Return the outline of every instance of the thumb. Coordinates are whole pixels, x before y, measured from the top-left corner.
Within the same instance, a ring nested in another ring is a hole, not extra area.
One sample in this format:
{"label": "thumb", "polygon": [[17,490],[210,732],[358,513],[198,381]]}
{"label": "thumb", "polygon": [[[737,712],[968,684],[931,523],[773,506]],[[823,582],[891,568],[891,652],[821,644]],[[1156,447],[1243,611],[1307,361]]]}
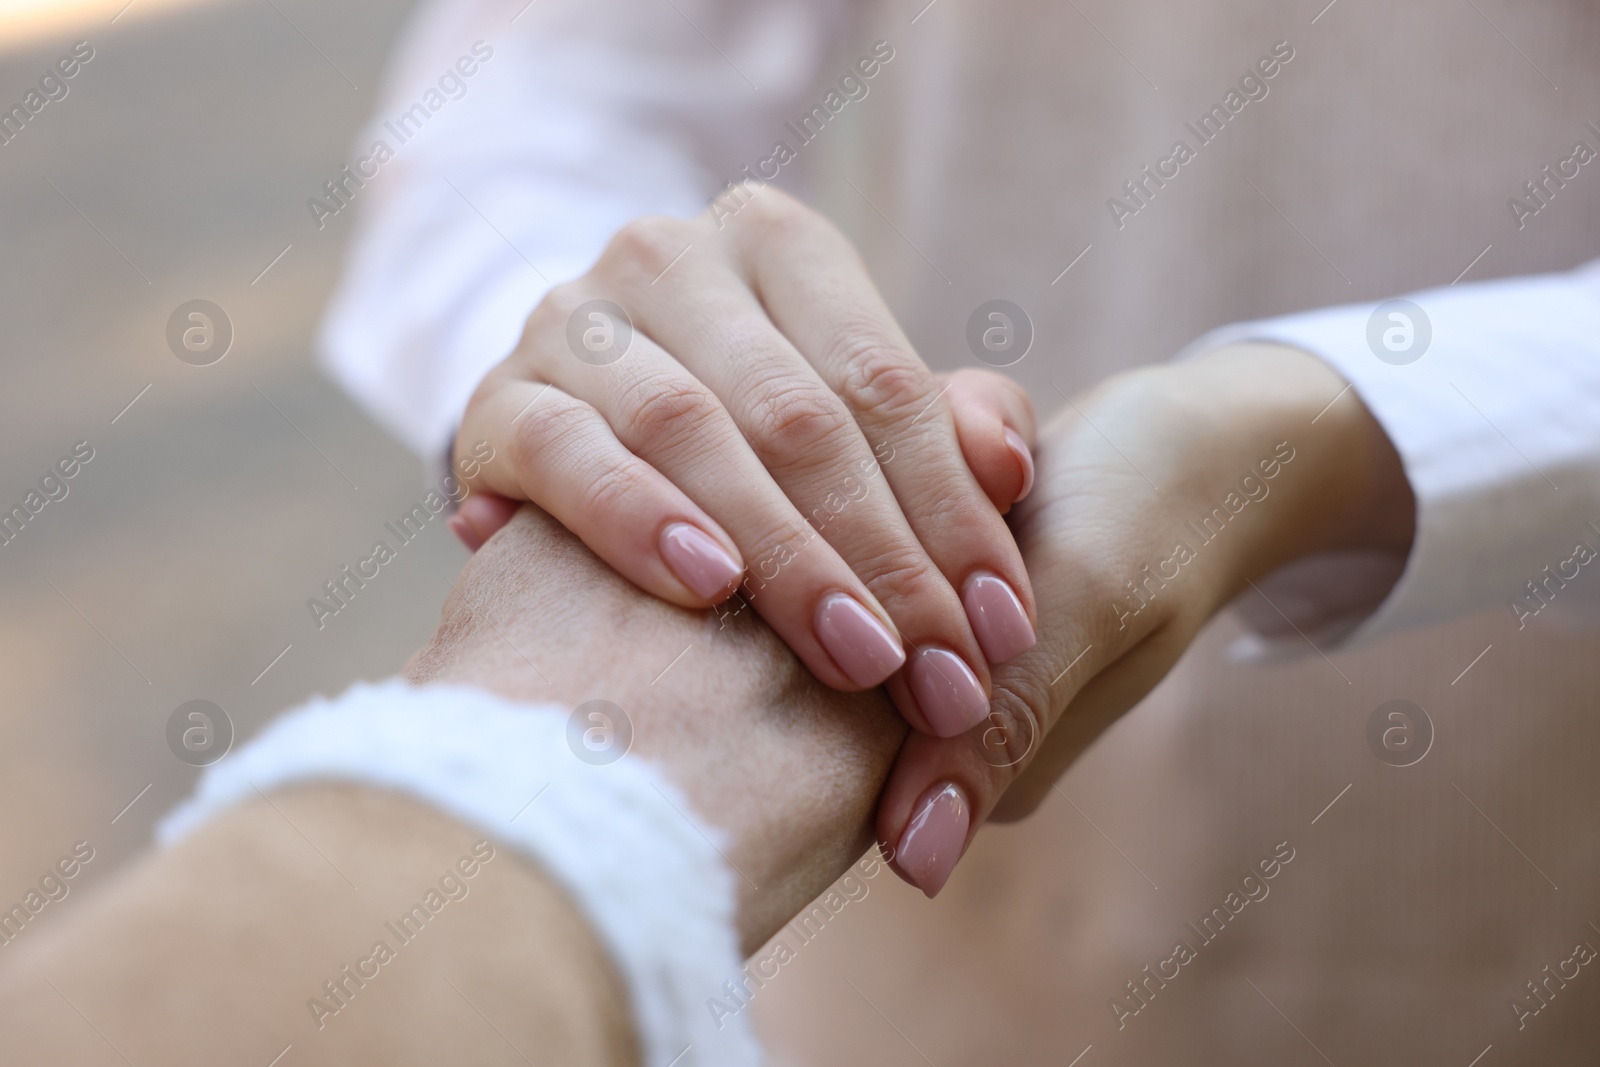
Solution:
{"label": "thumb", "polygon": [[965,461],[982,489],[1002,514],[1028,495],[1034,483],[1035,416],[1029,396],[1018,383],[992,370],[965,369],[936,377],[946,394]]}

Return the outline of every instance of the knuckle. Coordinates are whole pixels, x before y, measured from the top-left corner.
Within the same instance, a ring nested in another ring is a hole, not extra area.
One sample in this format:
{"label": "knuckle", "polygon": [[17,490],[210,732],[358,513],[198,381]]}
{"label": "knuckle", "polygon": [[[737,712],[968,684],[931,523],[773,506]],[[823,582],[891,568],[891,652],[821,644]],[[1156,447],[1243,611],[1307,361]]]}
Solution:
{"label": "knuckle", "polygon": [[919,546],[900,543],[896,543],[869,557],[853,561],[853,569],[878,599],[886,604],[917,603],[933,605],[946,585],[944,578]]}
{"label": "knuckle", "polygon": [[516,420],[509,442],[509,457],[515,470],[525,482],[557,458],[560,449],[569,445],[578,438],[587,422],[595,413],[585,403],[564,397],[542,406],[538,416]]}
{"label": "knuckle", "polygon": [[902,503],[908,514],[914,514],[920,530],[939,531],[939,546],[981,543],[994,543],[1004,524],[980,490],[975,489],[963,466],[943,471],[923,471],[917,487],[902,494]]}
{"label": "knuckle", "polygon": [[821,388],[805,382],[788,382],[766,387],[750,401],[749,436],[752,446],[766,465],[770,467],[781,463],[792,464],[801,458],[814,459],[822,449],[831,444],[853,424],[838,398]]}
{"label": "knuckle", "polygon": [[592,516],[617,516],[638,513],[644,485],[640,472],[631,464],[604,467],[584,485],[579,504],[579,513]]}
{"label": "knuckle", "polygon": [[813,225],[820,216],[798,200],[772,185],[768,185],[759,189],[750,201],[752,221],[765,229]]}
{"label": "knuckle", "polygon": [[834,357],[846,368],[839,386],[840,394],[853,411],[881,413],[892,416],[919,412],[932,391],[932,375],[920,360],[875,330],[861,330],[846,336],[837,342]]}
{"label": "knuckle", "polygon": [[548,290],[527,318],[517,351],[526,358],[538,355],[542,339],[560,336],[566,328],[567,321],[585,299],[576,282],[569,281],[557,285]]}
{"label": "knuckle", "polygon": [[553,321],[564,324],[566,320],[584,301],[585,297],[577,283],[573,281],[566,281],[556,285],[549,289],[535,310],[535,314],[540,314],[548,317]]}
{"label": "knuckle", "polygon": [[996,683],[993,689],[990,712],[987,722],[982,729],[972,731],[973,743],[986,764],[1014,778],[1021,774],[1043,739],[1045,694],[1030,682],[1017,683],[1009,680],[1006,684]]}
{"label": "knuckle", "polygon": [[642,379],[633,384],[622,399],[624,409],[630,411],[627,446],[631,449],[653,451],[671,448],[689,438],[706,436],[713,433],[722,415],[721,404],[705,387],[691,380],[656,376]]}
{"label": "knuckle", "polygon": [[691,242],[688,223],[665,216],[644,216],[626,223],[612,238],[601,258],[602,264],[628,274],[644,274],[650,278],[658,276]]}

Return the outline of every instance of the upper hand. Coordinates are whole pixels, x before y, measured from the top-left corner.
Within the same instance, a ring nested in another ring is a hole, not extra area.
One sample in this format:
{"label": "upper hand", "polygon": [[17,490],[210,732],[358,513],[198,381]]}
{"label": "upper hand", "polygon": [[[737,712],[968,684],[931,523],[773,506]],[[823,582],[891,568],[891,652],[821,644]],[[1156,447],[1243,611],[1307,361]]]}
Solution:
{"label": "upper hand", "polygon": [[961,734],[989,714],[990,666],[1013,658],[1034,643],[1032,591],[1018,551],[1001,515],[1032,483],[1033,411],[1020,387],[997,375],[968,370],[942,382],[928,371],[894,321],[849,243],[825,220],[772,188],[761,188],[730,221],[643,219],[624,227],[587,275],[552,290],[530,317],[518,349],[486,377],[469,404],[457,440],[492,444],[496,458],[481,469],[458,524],[495,527],[511,512],[491,495],[533,501],[578,535],[597,555],[644,590],[683,607],[707,607],[740,592],[730,611],[750,603],[825,685],[854,692],[884,683],[911,725],[939,737]]}

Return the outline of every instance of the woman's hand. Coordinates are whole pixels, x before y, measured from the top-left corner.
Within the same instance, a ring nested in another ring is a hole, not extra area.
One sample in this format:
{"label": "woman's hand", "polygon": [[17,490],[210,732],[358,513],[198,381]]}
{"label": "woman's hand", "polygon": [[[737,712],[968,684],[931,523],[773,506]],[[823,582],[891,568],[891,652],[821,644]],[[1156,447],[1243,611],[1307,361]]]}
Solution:
{"label": "woman's hand", "polygon": [[895,846],[897,870],[931,896],[939,890],[984,818],[1018,819],[1038,805],[1071,761],[1162,678],[1206,621],[1253,580],[1296,558],[1326,550],[1360,548],[1408,554],[1415,506],[1397,455],[1382,430],[1342,379],[1317,358],[1294,349],[1255,345],[1221,350],[1198,360],[1121,375],[1070,405],[1041,433],[1037,487],[1012,520],[1040,603],[1040,643],[996,672],[991,725],[955,739],[909,735],[879,805],[879,839]]}
{"label": "woman's hand", "polygon": [[1032,486],[1033,411],[1022,389],[996,374],[966,370],[941,381],[928,371],[892,318],[850,244],[822,218],[772,188],[753,189],[732,219],[644,219],[623,228],[588,275],[552,290],[530,317],[518,350],[485,378],[469,405],[457,441],[491,443],[496,459],[483,467],[455,525],[469,543],[491,534],[512,512],[507,500],[531,500],[573,531],[601,558],[645,591],[684,607],[707,607],[737,594],[759,612],[818,678],[833,688],[855,692],[886,682],[903,715],[915,728],[944,738],[965,732],[989,715],[990,664],[1008,661],[1034,644],[1033,597],[1020,555],[1000,514]]}

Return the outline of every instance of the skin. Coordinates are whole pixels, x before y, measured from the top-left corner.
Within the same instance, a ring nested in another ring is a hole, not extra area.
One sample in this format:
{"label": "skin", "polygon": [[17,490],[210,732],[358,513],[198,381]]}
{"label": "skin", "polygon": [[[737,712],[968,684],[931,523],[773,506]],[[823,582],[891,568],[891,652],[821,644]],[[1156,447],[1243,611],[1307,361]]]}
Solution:
{"label": "skin", "polygon": [[[1279,346],[1240,345],[1185,363],[1119,375],[1064,410],[1040,434],[1038,485],[1013,522],[1043,607],[1039,644],[997,671],[991,726],[955,740],[909,736],[881,801],[877,825],[884,840],[897,841],[922,796],[953,782],[974,810],[966,843],[987,816],[1014,821],[1035,809],[1060,774],[1115,718],[1145,695],[1176,661],[1204,623],[1253,582],[1293,559],[1328,551],[1361,549],[1407,556],[1413,536],[1415,504],[1398,456],[1384,432],[1342,378],[1310,354]],[[1213,541],[1204,544],[1185,526],[1220,504],[1282,442],[1293,448],[1295,457],[1267,481],[1268,496],[1244,508]],[[1134,602],[1125,584],[1172,555],[1179,539],[1200,548],[1136,615],[1121,615]]]}
{"label": "skin", "polygon": [[[1118,375],[1066,409],[1039,433],[1037,487],[1009,516],[1038,596],[1038,644],[993,671],[988,720],[958,737],[938,738],[924,728],[908,740],[889,779],[876,821],[880,838],[904,853],[909,828],[939,793],[953,786],[966,819],[962,850],[986,818],[1019,819],[1038,804],[1063,769],[1119,714],[1143,696],[1178,658],[1203,623],[1256,579],[1299,556],[1341,548],[1386,552],[1402,560],[1410,550],[1414,505],[1398,456],[1377,423],[1338,375],[1310,354],[1277,346],[1243,345],[1184,364]],[[1293,448],[1296,459],[1268,484],[1269,498],[1247,509],[1137,615],[1124,623],[1113,605],[1130,597],[1125,584],[1171,556],[1176,540],[1196,541],[1183,527],[1216,507],[1281,442]],[[1007,394],[984,381],[947,393],[962,445],[991,436]],[[896,870],[930,895],[937,894],[958,854],[944,848],[944,861],[929,870]],[[967,448],[973,471],[993,471],[975,448]],[[903,710],[905,687],[898,677],[888,687]]]}
{"label": "skin", "polygon": [[[568,899],[531,862],[503,847],[436,920],[321,1028],[306,1002],[384,936],[383,923],[404,911],[483,835],[404,797],[356,787],[331,785],[282,791],[232,809],[183,842],[135,862],[95,896],[70,897],[0,951],[0,1025],[7,1063],[161,1064],[267,1063],[290,1043],[294,1064],[632,1064],[638,1061],[625,994],[609,961]],[[600,693],[629,710],[636,732],[629,759],[648,759],[663,767],[732,839],[726,854],[741,871],[738,932],[750,952],[857,860],[870,842],[873,802],[907,729],[881,692],[845,695],[820,686],[770,630],[752,616],[725,630],[712,617],[649,598],[614,573],[550,518],[528,507],[469,562],[444,610],[436,635],[406,666],[407,679],[466,681],[514,698],[575,704]],[[671,675],[654,680],[687,645],[691,650]]]}
{"label": "skin", "polygon": [[[870,841],[875,806],[879,832],[898,830],[926,782],[953,781],[981,816],[1016,817],[1031,809],[1067,763],[1160,678],[1201,624],[1251,578],[1306,553],[1353,546],[1404,552],[1411,536],[1410,494],[1391,446],[1352,393],[1333,403],[1344,384],[1309,355],[1259,346],[1225,351],[1192,363],[1119,377],[1077,403],[1044,430],[1037,490],[1013,518],[1018,540],[1041,594],[1041,644],[997,676],[998,736],[1020,757],[1007,769],[992,767],[973,738],[941,740],[909,732],[881,694],[842,694],[823,687],[770,630],[749,620],[733,627],[641,594],[542,513],[526,508],[468,564],[432,641],[407,664],[408,679],[467,681],[513,697],[573,704],[601,693],[629,711],[636,728],[633,758],[651,758],[685,789],[695,811],[728,832],[728,859],[741,873],[737,930],[748,953],[837,878]],[[360,788],[329,785],[285,791],[238,806],[178,845],[134,863],[100,894],[65,902],[52,919],[0,950],[0,1029],[16,1062],[155,1063],[268,1062],[290,1043],[297,1063],[636,1063],[637,1055],[618,978],[568,900],[531,864],[501,848],[459,902],[319,1030],[305,1002],[481,835],[409,800]],[[1264,500],[1250,505],[1142,610],[1118,626],[1118,579],[1170,554],[1175,529],[1216,502],[1281,441],[1295,448]],[[657,676],[687,646],[695,669]]]}
{"label": "skin", "polygon": [[[1024,492],[1035,418],[1025,392],[1002,376],[972,370],[942,381],[927,370],[886,307],[852,246],[827,220],[774,188],[761,188],[733,217],[640,218],[619,231],[588,274],[552,289],[530,316],[517,349],[475,390],[456,438],[456,460],[467,461],[481,441],[496,455],[471,481],[479,496],[456,526],[470,544],[509,512],[502,499],[530,500],[556,517],[617,571],[655,596],[686,607],[707,607],[738,591],[825,685],[856,692],[884,682],[909,723],[926,732],[958,733],[976,719],[936,708],[932,720],[906,679],[923,651],[944,649],[965,664],[979,698],[989,690],[989,664],[961,599],[968,582],[988,573],[1008,584],[1030,623],[1036,616],[1029,579],[1001,513]],[[887,661],[852,668],[819,632],[818,609],[834,593],[852,597],[883,629]],[[710,592],[693,588],[661,548],[662,533],[678,523],[700,530],[728,557],[730,581]],[[584,329],[628,331],[615,317],[593,318],[596,299],[622,308],[632,329],[626,351],[587,357],[574,346]],[[939,403],[947,387],[958,401]]]}

